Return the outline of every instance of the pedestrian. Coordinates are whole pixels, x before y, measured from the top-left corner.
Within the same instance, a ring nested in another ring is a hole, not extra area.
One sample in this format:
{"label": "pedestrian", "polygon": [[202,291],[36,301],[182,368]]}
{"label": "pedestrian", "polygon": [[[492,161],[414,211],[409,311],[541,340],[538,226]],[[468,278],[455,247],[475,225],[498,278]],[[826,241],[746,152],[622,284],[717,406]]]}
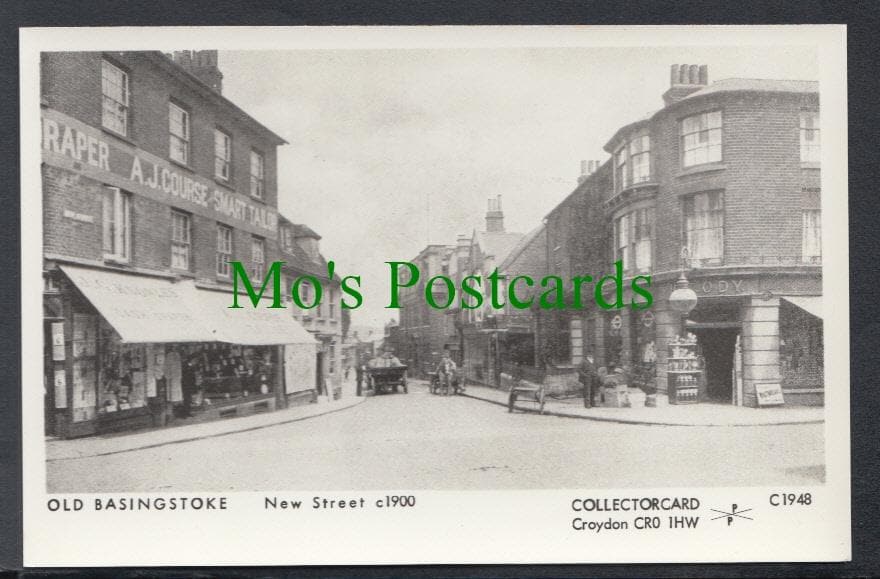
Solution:
{"label": "pedestrian", "polygon": [[347,364],[344,370],[344,380],[346,381],[348,380],[351,368],[351,366]]}
{"label": "pedestrian", "polygon": [[362,396],[362,391],[364,376],[364,366],[361,364],[359,364],[356,369],[356,396]]}
{"label": "pedestrian", "polygon": [[588,350],[586,354],[579,370],[579,380],[583,387],[583,399],[585,408],[591,408],[595,403],[594,398],[599,386],[599,376],[595,364],[592,351]]}

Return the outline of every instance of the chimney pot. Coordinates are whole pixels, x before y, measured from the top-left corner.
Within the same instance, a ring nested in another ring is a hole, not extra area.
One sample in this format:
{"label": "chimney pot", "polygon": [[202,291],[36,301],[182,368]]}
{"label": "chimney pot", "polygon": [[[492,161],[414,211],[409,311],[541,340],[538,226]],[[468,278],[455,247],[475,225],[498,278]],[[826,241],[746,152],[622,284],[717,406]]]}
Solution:
{"label": "chimney pot", "polygon": [[699,70],[699,84],[704,85],[708,85],[708,65],[700,65]]}

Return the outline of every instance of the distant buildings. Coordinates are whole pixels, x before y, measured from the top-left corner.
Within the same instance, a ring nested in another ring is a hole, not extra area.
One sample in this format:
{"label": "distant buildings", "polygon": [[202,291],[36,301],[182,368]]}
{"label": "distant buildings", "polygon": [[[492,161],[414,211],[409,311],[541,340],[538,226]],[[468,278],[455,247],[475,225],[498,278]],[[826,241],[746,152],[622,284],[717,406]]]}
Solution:
{"label": "distant buildings", "polygon": [[[454,312],[468,379],[497,387],[500,371],[518,372],[576,390],[575,369],[589,353],[599,366],[625,368],[633,383],[668,393],[679,364],[669,358],[671,345],[683,332],[696,334],[703,372],[699,386],[699,400],[756,407],[759,390],[780,385],[787,404],[814,404],[823,402],[824,385],[821,289],[820,134],[818,84],[813,82],[754,79],[728,79],[709,84],[707,66],[672,65],[663,107],[648,117],[621,127],[605,144],[610,160],[585,162],[577,187],[526,236],[504,233],[500,201],[491,198],[486,229],[466,240],[467,252],[457,246],[435,246],[447,259],[454,255],[459,272],[486,274],[497,266],[502,274],[558,275],[562,277],[611,274],[615,260],[622,262],[625,277],[652,275],[654,304],[649,310],[602,310],[591,304],[581,310],[479,310]],[[668,303],[669,296],[683,271],[699,299],[683,330],[681,317]],[[435,328],[425,315],[445,320],[449,315],[434,310],[408,314],[401,311],[401,334],[411,336],[420,328]],[[448,324],[442,337],[418,335],[432,351],[448,340]]]}

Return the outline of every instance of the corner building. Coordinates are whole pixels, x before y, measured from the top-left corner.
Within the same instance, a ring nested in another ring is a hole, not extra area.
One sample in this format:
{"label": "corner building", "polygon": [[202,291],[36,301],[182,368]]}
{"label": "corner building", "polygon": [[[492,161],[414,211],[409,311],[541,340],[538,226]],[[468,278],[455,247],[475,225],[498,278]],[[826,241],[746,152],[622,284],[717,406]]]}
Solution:
{"label": "corner building", "polygon": [[619,129],[604,147],[611,156],[613,183],[602,199],[612,242],[612,259],[623,261],[626,280],[640,274],[652,274],[654,303],[649,310],[624,309],[600,314],[608,319],[595,338],[604,343],[604,363],[629,365],[638,376],[653,375],[660,392],[668,392],[674,368],[668,359],[669,346],[683,330],[680,316],[667,302],[682,269],[699,301],[688,317],[685,330],[696,335],[705,366],[698,399],[749,406],[758,406],[757,393],[762,384],[781,385],[786,403],[821,404],[824,392],[821,286],[820,136],[818,82],[732,78],[709,84],[707,66],[673,65],[662,110]]}
{"label": "corner building", "polygon": [[168,55],[157,52],[120,52],[44,53],[41,64],[45,370],[46,434],[69,437],[269,411],[287,405],[287,393],[300,387],[285,383],[283,346],[303,348],[305,363],[314,364],[315,339],[290,316],[278,310],[251,307],[245,295],[242,309],[231,309],[233,276],[230,261],[240,261],[258,284],[273,261],[279,260],[276,148],[286,142],[222,96],[222,78],[215,51],[183,52]]}

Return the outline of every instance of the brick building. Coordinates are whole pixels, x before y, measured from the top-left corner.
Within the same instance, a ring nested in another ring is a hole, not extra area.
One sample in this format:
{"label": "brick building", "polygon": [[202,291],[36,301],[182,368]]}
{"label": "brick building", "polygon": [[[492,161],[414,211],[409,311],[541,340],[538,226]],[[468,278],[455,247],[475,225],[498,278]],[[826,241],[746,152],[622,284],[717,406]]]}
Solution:
{"label": "brick building", "polygon": [[[294,318],[279,311],[250,305],[232,310],[233,262],[240,262],[252,279],[262,280],[271,262],[282,258],[278,245],[276,148],[286,142],[221,95],[222,81],[215,50],[167,55],[157,52],[120,52],[44,53],[41,63],[41,84],[46,432],[64,437],[271,410],[286,403],[314,370],[316,341]],[[285,369],[285,348],[297,351]]]}
{"label": "brick building", "polygon": [[[622,261],[626,288],[634,275],[651,274],[654,303],[650,309],[590,310],[570,318],[571,361],[575,363],[584,349],[592,347],[600,365],[627,367],[636,382],[651,384],[668,394],[682,364],[669,358],[670,344],[683,334],[695,334],[703,371],[698,385],[699,399],[750,406],[758,405],[758,391],[780,385],[787,403],[820,403],[824,392],[821,296],[821,241],[818,86],[815,82],[748,79],[728,79],[709,84],[707,66],[672,65],[670,89],[663,95],[664,107],[645,118],[620,128],[604,146],[612,158],[581,183],[596,193],[583,206],[587,213],[574,218],[574,229],[565,223],[565,202],[548,216],[548,265],[565,273],[566,262],[585,273],[608,272],[610,262]],[[699,299],[683,330],[680,315],[670,307],[668,299],[683,270]],[[604,231],[603,238],[587,239],[591,231]],[[580,241],[582,245],[568,248],[566,239]],[[603,217],[605,227],[597,227],[595,217]],[[604,253],[604,265],[595,259]]]}
{"label": "brick building", "polygon": [[[454,266],[450,269],[451,262],[455,261],[456,246],[436,244],[430,244],[409,261],[417,266],[419,273],[419,282],[410,288],[402,288],[400,294],[399,328],[387,344],[401,361],[408,366],[410,375],[424,378],[434,367],[445,349],[458,349],[458,338],[455,324],[454,309],[435,309],[428,304],[425,297],[427,281],[438,275],[454,276]],[[445,304],[449,299],[446,286],[441,283],[435,283],[430,289],[436,304]],[[404,271],[401,283],[408,283],[410,278]]]}

